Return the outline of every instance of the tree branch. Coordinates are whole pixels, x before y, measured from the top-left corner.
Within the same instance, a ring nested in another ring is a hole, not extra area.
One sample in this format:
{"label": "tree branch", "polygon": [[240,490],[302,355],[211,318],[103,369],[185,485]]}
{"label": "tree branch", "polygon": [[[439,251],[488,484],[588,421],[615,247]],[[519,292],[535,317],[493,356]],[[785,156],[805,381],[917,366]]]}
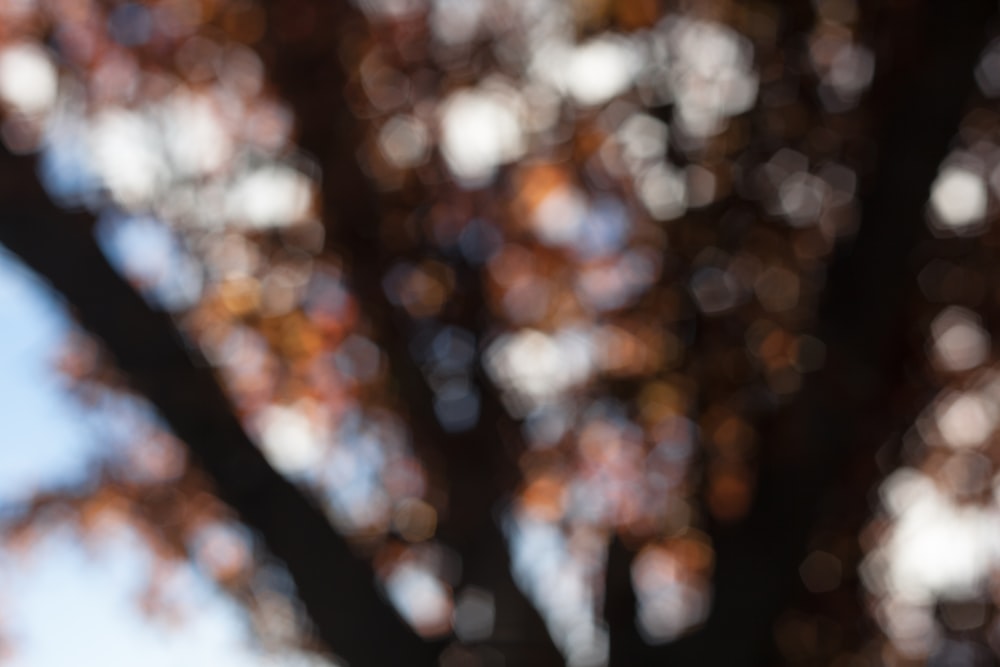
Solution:
{"label": "tree branch", "polygon": [[[480,419],[473,429],[460,433],[447,432],[434,416],[434,391],[409,351],[403,321],[382,290],[385,269],[399,257],[387,256],[379,235],[382,219],[380,197],[357,161],[364,129],[352,113],[345,93],[349,75],[340,52],[347,36],[357,39],[366,27],[364,19],[345,2],[294,1],[269,3],[269,43],[262,48],[273,81],[296,114],[299,147],[313,156],[322,168],[322,199],[328,250],[346,260],[351,284],[375,332],[375,338],[386,353],[406,405],[417,452],[429,467],[441,466],[448,493],[448,510],[440,525],[439,538],[461,556],[463,563],[462,583],[488,588],[496,598],[496,631],[486,643],[504,655],[510,665],[546,667],[565,664],[537,611],[513,582],[506,543],[496,519],[496,511],[513,493],[520,478],[517,456],[522,448],[519,426],[509,417],[494,387],[480,371],[475,376],[481,391]],[[475,329],[483,304],[476,275],[473,286],[466,286]]]}
{"label": "tree branch", "polygon": [[107,263],[91,232],[92,221],[88,215],[63,211],[50,202],[36,180],[34,159],[14,156],[0,149],[0,241],[62,294],[83,326],[102,341],[136,391],[147,398],[212,479],[221,498],[230,505],[247,525],[258,532],[271,552],[286,564],[320,639],[353,665],[433,665],[441,645],[423,641],[406,625],[378,590],[372,570],[331,526],[321,509],[270,466],[241,426],[206,361],[187,345],[167,314],[153,309]]}

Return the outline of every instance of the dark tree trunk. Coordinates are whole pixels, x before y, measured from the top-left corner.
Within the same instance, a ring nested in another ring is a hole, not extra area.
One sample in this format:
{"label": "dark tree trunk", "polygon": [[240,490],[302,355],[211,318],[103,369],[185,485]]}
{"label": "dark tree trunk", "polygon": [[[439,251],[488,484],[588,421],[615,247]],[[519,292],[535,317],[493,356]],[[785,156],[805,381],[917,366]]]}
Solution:
{"label": "dark tree trunk", "polygon": [[[704,626],[685,637],[661,647],[646,646],[629,627],[612,644],[612,667],[647,665],[763,665],[773,658],[774,622],[796,589],[798,568],[815,525],[838,494],[849,461],[874,458],[876,451],[915,411],[915,405],[901,411],[891,409],[894,393],[903,376],[907,297],[916,286],[911,254],[926,235],[925,206],[941,160],[945,157],[974,88],[973,69],[986,39],[986,24],[994,9],[994,2],[937,2],[888,9],[881,34],[879,68],[869,101],[878,127],[876,168],[863,195],[859,234],[839,248],[829,270],[816,333],[827,345],[826,367],[808,377],[800,394],[761,437],[766,446],[755,503],[746,518],[732,525],[715,525],[711,531],[716,553],[713,608]],[[611,579],[621,582],[628,558],[613,551]],[[866,479],[852,492],[865,497],[875,478]],[[858,590],[857,615],[864,616]]]}

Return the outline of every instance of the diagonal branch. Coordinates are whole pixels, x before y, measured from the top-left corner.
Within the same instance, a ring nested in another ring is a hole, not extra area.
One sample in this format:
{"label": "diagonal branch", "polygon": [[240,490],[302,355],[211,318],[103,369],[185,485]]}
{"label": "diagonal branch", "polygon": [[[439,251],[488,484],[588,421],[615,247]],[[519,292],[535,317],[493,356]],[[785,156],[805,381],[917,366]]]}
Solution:
{"label": "diagonal branch", "polygon": [[49,201],[36,180],[34,159],[9,155],[0,147],[0,241],[62,294],[84,327],[100,338],[136,391],[149,400],[211,478],[219,494],[264,541],[271,552],[286,564],[297,586],[298,593],[322,641],[353,665],[433,665],[441,646],[423,641],[405,624],[379,592],[372,570],[331,526],[321,509],[269,465],[242,427],[207,363],[186,344],[167,313],[153,310],[109,265],[92,235],[90,216],[61,210]]}

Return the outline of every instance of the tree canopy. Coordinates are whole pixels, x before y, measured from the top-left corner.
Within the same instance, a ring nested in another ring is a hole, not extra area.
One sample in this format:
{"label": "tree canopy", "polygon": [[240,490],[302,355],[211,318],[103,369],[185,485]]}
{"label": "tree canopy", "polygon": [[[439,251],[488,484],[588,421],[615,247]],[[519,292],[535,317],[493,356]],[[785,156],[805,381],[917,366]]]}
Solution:
{"label": "tree canopy", "polygon": [[79,399],[126,427],[79,486],[39,489],[1,512],[2,537],[9,548],[60,522],[86,530],[108,515],[135,527],[164,561],[188,559],[245,607],[261,642],[306,648],[349,665],[515,666],[992,664],[998,651],[995,578],[1000,570],[1000,507],[995,497],[1000,388],[990,340],[997,321],[1000,71],[993,2],[677,2],[670,0],[143,0],[0,0],[0,243],[58,292],[82,328],[60,354],[60,370]]}

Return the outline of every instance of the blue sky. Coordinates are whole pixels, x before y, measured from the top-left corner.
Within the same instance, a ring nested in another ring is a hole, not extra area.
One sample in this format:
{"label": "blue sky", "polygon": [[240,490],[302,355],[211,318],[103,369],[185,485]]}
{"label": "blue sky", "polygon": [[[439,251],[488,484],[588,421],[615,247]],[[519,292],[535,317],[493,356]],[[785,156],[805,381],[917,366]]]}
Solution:
{"label": "blue sky", "polygon": [[0,505],[25,497],[35,487],[72,482],[84,473],[86,463],[96,451],[95,439],[83,425],[83,408],[64,392],[52,363],[70,327],[64,311],[27,269],[17,263],[7,252],[0,249],[0,404],[3,415],[3,426],[0,430]]}

